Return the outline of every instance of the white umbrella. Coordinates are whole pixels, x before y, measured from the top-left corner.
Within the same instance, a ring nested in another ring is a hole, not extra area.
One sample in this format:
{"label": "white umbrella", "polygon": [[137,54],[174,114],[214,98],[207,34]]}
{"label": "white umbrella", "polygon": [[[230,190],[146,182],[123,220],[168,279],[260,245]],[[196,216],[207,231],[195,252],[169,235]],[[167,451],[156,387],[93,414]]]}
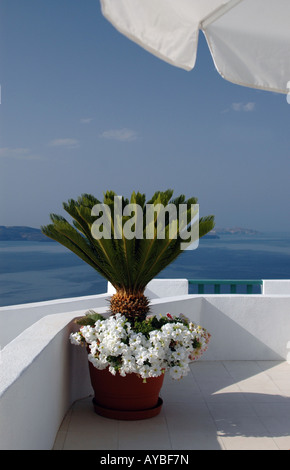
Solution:
{"label": "white umbrella", "polygon": [[223,78],[240,85],[277,92],[285,93],[289,92],[290,70],[290,0],[100,0],[103,14],[120,32],[152,53],[175,66],[190,70],[194,67],[196,59],[199,30],[203,31],[212,55],[216,68]]}

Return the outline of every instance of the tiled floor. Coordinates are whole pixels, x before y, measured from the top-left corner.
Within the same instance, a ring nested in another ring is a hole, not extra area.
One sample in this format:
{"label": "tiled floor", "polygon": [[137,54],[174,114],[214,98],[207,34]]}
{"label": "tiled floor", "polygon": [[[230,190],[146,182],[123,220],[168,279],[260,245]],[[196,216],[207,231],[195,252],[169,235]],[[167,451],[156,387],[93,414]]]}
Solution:
{"label": "tiled floor", "polygon": [[258,361],[225,361],[221,362],[201,361],[191,365],[191,374],[179,381],[173,381],[166,375],[161,395],[164,402],[160,415],[151,419],[139,421],[118,421],[105,418],[93,413],[92,396],[77,401],[69,411],[60,427],[53,450],[97,450],[245,450],[290,450],[290,365],[286,362]]}

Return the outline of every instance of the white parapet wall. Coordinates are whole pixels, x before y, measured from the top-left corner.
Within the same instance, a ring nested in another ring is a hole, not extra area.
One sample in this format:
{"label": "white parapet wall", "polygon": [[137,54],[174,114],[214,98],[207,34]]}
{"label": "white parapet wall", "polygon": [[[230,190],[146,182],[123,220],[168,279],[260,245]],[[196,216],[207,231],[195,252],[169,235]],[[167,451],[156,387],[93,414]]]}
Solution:
{"label": "white parapet wall", "polygon": [[290,280],[263,280],[262,294],[265,295],[290,295]]}
{"label": "white parapet wall", "polygon": [[88,396],[91,392],[87,363],[86,349],[72,346],[68,340],[70,332],[75,330],[76,325],[71,321],[76,317],[76,313],[63,313],[46,316],[27,329],[1,351],[0,362],[0,450],[48,450],[52,448],[56,434],[64,416],[72,403],[77,399],[83,396]]}
{"label": "white parapet wall", "polygon": [[[1,351],[0,364],[0,450],[39,450],[52,448],[57,431],[66,412],[75,400],[87,396],[92,392],[89,380],[86,352],[84,348],[71,345],[69,341],[69,334],[78,328],[72,319],[85,313],[86,309],[80,309],[67,313],[52,314],[43,317],[24,331]],[[290,295],[203,295],[183,295],[152,300],[151,311],[156,314],[177,314],[182,313],[198,324],[208,329],[212,336],[208,349],[201,360],[250,360],[283,361],[288,359],[290,339]],[[99,313],[108,312],[106,307],[98,308]]]}
{"label": "white parapet wall", "polygon": [[189,295],[173,299],[157,299],[152,302],[152,314],[164,314],[169,313],[177,315],[181,313],[187,316],[196,323],[206,328],[212,335],[210,346],[203,359],[208,360],[285,360],[289,359],[290,335],[290,296],[268,295],[206,295],[200,296]]}
{"label": "white parapet wall", "polygon": [[0,349],[5,346],[30,326],[46,315],[51,315],[57,313],[62,313],[86,309],[96,309],[105,305],[109,296],[106,292],[105,294],[103,294],[88,296],[47,301],[2,307],[0,307]]}
{"label": "white parapet wall", "polygon": [[[109,305],[108,302],[109,297],[114,293],[114,289],[109,282],[107,292],[103,294],[72,298],[54,300],[3,307],[0,307],[0,349],[6,345],[20,334],[27,328],[40,319],[45,316],[57,313],[62,313],[86,309],[98,309]],[[145,293],[150,299],[180,295],[184,295],[188,293],[188,281],[185,279],[157,279],[150,282],[147,287]]]}
{"label": "white parapet wall", "polygon": [[[184,295],[188,294],[188,279],[155,279],[150,281],[147,286],[144,293],[148,298],[152,299]],[[107,292],[112,295],[116,292],[113,286],[109,282],[108,284]]]}

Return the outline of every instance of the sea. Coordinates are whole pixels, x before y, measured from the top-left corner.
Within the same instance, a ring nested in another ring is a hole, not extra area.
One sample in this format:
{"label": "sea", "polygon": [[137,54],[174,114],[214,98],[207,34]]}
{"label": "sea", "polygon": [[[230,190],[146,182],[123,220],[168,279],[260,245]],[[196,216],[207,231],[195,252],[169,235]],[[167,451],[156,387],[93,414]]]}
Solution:
{"label": "sea", "polygon": [[[107,292],[107,281],[74,254],[58,243],[54,242],[0,241],[0,306],[5,306],[91,295]],[[184,251],[176,260],[159,274],[157,278],[205,280],[213,279],[218,280],[251,280],[274,279],[290,279],[290,233],[264,233],[252,235],[228,234],[220,235],[219,239],[202,238],[199,242],[197,249]],[[189,293],[195,293],[196,286],[191,285]]]}

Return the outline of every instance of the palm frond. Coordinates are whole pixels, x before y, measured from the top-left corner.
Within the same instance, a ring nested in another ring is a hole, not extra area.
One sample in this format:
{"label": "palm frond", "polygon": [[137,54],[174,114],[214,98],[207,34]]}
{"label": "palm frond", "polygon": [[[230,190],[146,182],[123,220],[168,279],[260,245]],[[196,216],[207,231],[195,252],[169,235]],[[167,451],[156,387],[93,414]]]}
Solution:
{"label": "palm frond", "polygon": [[[144,292],[146,285],[182,253],[182,244],[186,241],[181,237],[179,220],[181,207],[185,210],[186,227],[190,225],[193,217],[191,209],[192,205],[197,203],[197,198],[193,197],[186,200],[184,194],[172,199],[173,190],[169,189],[165,191],[156,191],[150,200],[146,201],[146,195],[139,192],[132,192],[130,199],[121,198],[113,191],[108,191],[104,193],[102,202],[91,194],[83,194],[76,200],[71,199],[62,205],[72,219],[72,224],[62,217],[52,213],[51,218],[52,223],[41,228],[44,234],[60,243],[73,252],[108,280],[118,290],[122,290],[134,294]],[[97,204],[102,204],[103,210],[108,208],[110,229],[107,238],[94,236],[94,225],[98,219],[93,210]],[[214,215],[199,218],[199,236],[202,237],[214,228]],[[173,220],[167,212],[163,213],[162,209],[170,204],[176,209],[177,221]],[[148,227],[147,212],[149,205],[154,206],[153,214],[150,227]],[[160,238],[158,230],[162,225],[164,230],[164,238]]]}

